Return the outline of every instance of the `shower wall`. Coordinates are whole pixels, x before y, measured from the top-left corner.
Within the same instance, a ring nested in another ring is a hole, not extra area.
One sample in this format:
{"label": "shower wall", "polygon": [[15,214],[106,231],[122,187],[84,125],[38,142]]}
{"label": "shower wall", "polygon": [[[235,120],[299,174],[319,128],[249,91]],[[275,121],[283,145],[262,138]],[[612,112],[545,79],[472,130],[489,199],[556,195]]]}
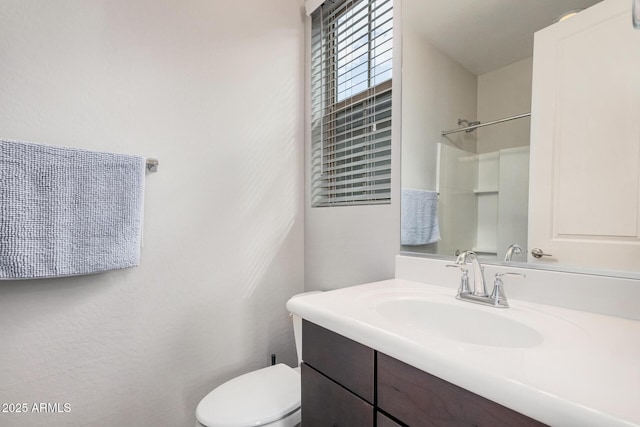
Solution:
{"label": "shower wall", "polygon": [[507,247],[514,242],[526,248],[527,240],[528,181],[529,147],[508,148],[488,153],[479,154],[471,153],[442,142],[439,147],[439,180],[438,184],[439,198],[439,215],[442,240],[438,242],[437,253],[447,255],[455,255],[460,252],[470,249],[486,257],[503,259]]}

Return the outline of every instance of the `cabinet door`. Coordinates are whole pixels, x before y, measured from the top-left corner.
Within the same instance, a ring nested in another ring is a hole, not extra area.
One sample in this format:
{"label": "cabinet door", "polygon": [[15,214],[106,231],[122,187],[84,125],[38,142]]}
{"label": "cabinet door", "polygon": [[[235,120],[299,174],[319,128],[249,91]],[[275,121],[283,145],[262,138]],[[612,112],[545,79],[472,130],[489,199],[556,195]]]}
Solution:
{"label": "cabinet door", "polygon": [[393,420],[383,414],[379,412],[378,411],[376,415],[377,421],[377,427],[403,427],[399,424]]}
{"label": "cabinet door", "polygon": [[478,427],[543,427],[544,424],[459,387],[388,356],[378,353],[378,372],[377,379],[378,407],[408,426],[417,427],[473,426]]}
{"label": "cabinet door", "polygon": [[553,25],[535,34],[533,78],[529,224],[529,248],[539,248],[552,257],[533,258],[529,253],[529,262],[595,267],[608,269],[637,271],[640,264],[640,31],[634,30],[631,24],[631,2],[627,0],[605,0],[567,20]]}
{"label": "cabinet door", "polygon": [[374,351],[370,348],[303,319],[303,332],[302,357],[304,362],[331,379],[370,403],[374,404]]}
{"label": "cabinet door", "polygon": [[373,406],[355,395],[307,365],[305,362],[301,366],[302,384],[301,407],[302,427],[369,427],[374,425],[374,410]]}

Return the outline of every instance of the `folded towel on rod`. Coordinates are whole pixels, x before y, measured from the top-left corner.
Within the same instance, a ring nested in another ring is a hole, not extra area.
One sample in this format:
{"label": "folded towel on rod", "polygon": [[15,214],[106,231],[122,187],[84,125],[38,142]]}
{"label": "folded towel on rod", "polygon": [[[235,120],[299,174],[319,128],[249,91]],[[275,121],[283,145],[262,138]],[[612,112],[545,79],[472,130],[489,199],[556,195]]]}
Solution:
{"label": "folded towel on rod", "polygon": [[0,279],[28,279],[89,274],[139,265],[145,178],[145,159],[139,156],[105,153],[0,139]]}
{"label": "folded towel on rod", "polygon": [[422,190],[403,188],[401,195],[401,244],[414,246],[434,243],[440,240],[440,234],[438,222],[438,193],[435,191]]}

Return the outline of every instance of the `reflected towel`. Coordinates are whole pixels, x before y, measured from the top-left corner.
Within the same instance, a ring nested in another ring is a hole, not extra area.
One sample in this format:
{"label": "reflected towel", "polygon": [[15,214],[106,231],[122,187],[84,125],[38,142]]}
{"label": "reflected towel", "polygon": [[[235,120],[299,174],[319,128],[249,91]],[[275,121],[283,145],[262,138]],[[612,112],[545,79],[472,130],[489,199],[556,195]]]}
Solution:
{"label": "reflected towel", "polygon": [[87,274],[139,265],[145,171],[145,159],[137,156],[92,152],[80,149],[56,147],[0,139],[0,279],[26,279]]}
{"label": "reflected towel", "polygon": [[401,200],[401,245],[422,245],[434,243],[440,240],[440,234],[438,222],[438,196],[437,192],[433,191],[410,189],[402,189]]}

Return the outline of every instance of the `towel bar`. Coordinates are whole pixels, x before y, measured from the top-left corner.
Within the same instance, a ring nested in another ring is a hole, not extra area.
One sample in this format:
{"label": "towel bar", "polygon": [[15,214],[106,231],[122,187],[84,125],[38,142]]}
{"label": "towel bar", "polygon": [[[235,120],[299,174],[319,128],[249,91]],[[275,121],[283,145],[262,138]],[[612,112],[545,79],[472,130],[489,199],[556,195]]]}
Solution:
{"label": "towel bar", "polygon": [[146,161],[146,166],[148,171],[151,172],[157,172],[158,168],[159,162],[157,159],[151,158],[147,158]]}

